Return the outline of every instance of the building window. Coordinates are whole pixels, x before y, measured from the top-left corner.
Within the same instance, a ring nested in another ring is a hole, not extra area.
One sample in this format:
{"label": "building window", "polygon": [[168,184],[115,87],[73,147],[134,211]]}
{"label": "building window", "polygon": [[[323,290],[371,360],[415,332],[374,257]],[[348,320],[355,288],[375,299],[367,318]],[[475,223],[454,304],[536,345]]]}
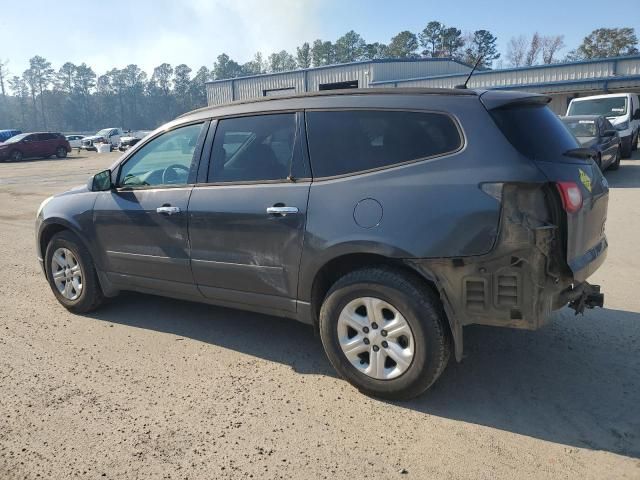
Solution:
{"label": "building window", "polygon": [[358,88],[359,84],[357,79],[353,81],[337,82],[333,83],[319,84],[319,90],[323,91],[324,90],[350,89],[354,88]]}
{"label": "building window", "polygon": [[283,88],[271,89],[263,90],[263,96],[267,97],[276,96],[283,96],[290,95],[295,93],[295,87],[287,87]]}

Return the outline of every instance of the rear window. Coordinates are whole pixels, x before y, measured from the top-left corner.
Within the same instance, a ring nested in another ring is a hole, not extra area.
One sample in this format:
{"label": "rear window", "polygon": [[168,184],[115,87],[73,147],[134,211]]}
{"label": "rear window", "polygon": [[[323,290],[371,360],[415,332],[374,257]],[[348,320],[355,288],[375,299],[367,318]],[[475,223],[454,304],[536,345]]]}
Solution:
{"label": "rear window", "polygon": [[592,99],[588,100],[572,101],[570,105],[568,115],[603,115],[609,117],[622,116],[627,114],[627,97],[607,97],[605,98]]}
{"label": "rear window", "polygon": [[452,119],[447,115],[438,113],[422,112],[356,110],[354,111],[338,111],[306,112],[309,149],[314,177],[327,177],[351,173],[383,167],[453,152],[461,147],[462,139],[459,131]]}
{"label": "rear window", "polygon": [[571,149],[578,148],[579,144],[573,135],[565,126],[555,113],[545,106],[535,105],[521,105],[495,109],[490,112],[496,124],[514,147],[521,153],[529,158],[542,161],[557,160],[561,158],[563,153]]}
{"label": "rear window", "polygon": [[595,120],[576,120],[564,119],[563,122],[573,134],[577,137],[592,137],[597,136],[597,126]]}

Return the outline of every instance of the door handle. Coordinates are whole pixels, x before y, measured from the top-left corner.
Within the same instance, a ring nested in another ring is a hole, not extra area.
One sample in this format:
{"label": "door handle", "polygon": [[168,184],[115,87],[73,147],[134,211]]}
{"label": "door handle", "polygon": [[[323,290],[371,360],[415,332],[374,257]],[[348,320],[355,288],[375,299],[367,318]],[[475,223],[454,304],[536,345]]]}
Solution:
{"label": "door handle", "polygon": [[172,206],[168,206],[164,205],[166,206],[158,207],[156,210],[157,213],[170,215],[180,213],[180,210],[181,211],[179,207]]}
{"label": "door handle", "polygon": [[285,216],[289,214],[297,214],[300,210],[296,207],[280,206],[273,206],[267,208],[266,211],[268,214]]}

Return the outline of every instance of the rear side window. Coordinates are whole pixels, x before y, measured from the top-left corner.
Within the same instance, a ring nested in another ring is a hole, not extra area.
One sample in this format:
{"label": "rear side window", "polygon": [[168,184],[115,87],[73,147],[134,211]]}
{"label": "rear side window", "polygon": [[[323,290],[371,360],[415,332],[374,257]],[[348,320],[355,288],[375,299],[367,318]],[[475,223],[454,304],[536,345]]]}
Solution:
{"label": "rear side window", "polygon": [[295,145],[296,119],[295,113],[285,113],[243,117],[220,120],[216,129],[212,152],[212,162],[209,172],[208,183],[225,182],[266,181],[286,179],[290,175]]}
{"label": "rear side window", "polygon": [[521,106],[513,106],[491,110],[490,112],[496,124],[514,147],[525,156],[534,160],[549,161],[561,159],[563,153],[571,149],[578,148],[579,144],[573,135],[565,126],[555,113],[545,106],[537,105],[523,105]]}
{"label": "rear side window", "polygon": [[314,177],[328,177],[394,165],[453,152],[461,147],[462,139],[459,131],[452,119],[446,114],[427,112],[355,110],[351,111],[314,111],[306,113],[309,149]]}

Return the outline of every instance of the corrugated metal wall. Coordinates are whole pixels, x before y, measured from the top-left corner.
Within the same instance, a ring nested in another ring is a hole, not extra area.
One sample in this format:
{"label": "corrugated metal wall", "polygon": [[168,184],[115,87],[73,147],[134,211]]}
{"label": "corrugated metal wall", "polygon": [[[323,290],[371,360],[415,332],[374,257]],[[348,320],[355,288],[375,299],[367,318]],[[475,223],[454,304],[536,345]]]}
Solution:
{"label": "corrugated metal wall", "polygon": [[[452,88],[464,82],[470,68],[463,64],[448,60],[421,59],[413,61],[372,61],[333,66],[212,82],[207,84],[208,105],[218,105],[238,100],[262,97],[266,91],[290,88],[297,93],[320,90],[320,84],[357,81],[360,88],[377,87],[415,87]],[[640,81],[631,77],[640,75],[640,55],[632,57],[523,68],[475,72],[468,84],[469,88],[511,88],[555,95],[551,107],[558,113],[565,113],[567,95],[588,94],[610,90],[630,89],[634,91],[640,89]]]}
{"label": "corrugated metal wall", "polygon": [[392,78],[422,77],[426,75],[438,75],[469,71],[470,67],[455,61],[440,59],[424,59],[412,61],[386,61],[358,62],[349,64],[315,68],[303,70],[209,82],[207,86],[208,105],[218,105],[227,103],[231,101],[262,97],[268,91],[289,88],[293,88],[296,93],[308,91],[318,91],[323,84],[358,81],[358,88],[368,88],[374,79],[381,80]]}

